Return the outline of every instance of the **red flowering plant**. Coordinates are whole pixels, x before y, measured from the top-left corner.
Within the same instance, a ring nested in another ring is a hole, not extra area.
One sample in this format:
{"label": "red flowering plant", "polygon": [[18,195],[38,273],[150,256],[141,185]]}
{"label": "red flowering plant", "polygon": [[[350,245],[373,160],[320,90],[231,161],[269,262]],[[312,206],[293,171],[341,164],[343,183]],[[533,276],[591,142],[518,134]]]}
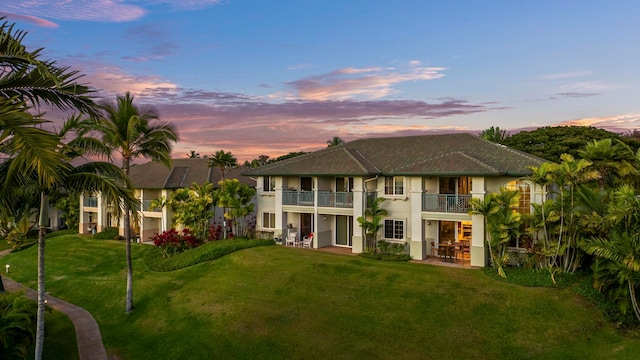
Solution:
{"label": "red flowering plant", "polygon": [[152,238],[154,245],[160,249],[165,258],[192,248],[197,246],[199,242],[188,228],[183,229],[180,234],[174,227],[159,234],[155,234]]}

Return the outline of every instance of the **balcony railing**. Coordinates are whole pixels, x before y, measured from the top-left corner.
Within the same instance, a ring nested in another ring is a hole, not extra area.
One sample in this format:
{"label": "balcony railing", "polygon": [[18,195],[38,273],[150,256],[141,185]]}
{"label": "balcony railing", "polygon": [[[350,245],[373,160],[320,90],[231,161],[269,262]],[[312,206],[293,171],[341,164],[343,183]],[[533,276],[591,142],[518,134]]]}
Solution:
{"label": "balcony railing", "polygon": [[287,190],[283,190],[283,205],[289,205],[310,206],[314,205],[314,191],[303,191]]}
{"label": "balcony railing", "polygon": [[143,200],[142,203],[142,211],[159,212],[163,211],[159,208],[150,209],[151,207],[151,203],[155,200]]}
{"label": "balcony railing", "polygon": [[318,191],[318,206],[321,207],[349,208],[353,208],[353,192],[340,192],[322,191]]}
{"label": "balcony railing", "polygon": [[86,207],[98,207],[98,201],[97,197],[84,197],[83,200],[83,206]]}
{"label": "balcony railing", "polygon": [[434,212],[457,213],[467,213],[469,206],[469,202],[472,197],[471,195],[440,194],[439,194],[423,194],[422,199],[422,211]]}

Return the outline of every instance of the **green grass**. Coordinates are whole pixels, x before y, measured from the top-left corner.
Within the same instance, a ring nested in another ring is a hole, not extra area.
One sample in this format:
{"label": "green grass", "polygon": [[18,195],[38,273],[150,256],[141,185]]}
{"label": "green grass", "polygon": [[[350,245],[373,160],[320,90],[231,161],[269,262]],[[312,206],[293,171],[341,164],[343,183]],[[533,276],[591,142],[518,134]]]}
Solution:
{"label": "green grass", "polygon": [[[475,359],[636,359],[640,349],[640,340],[616,330],[589,301],[567,288],[526,287],[497,281],[480,271],[409,263],[387,262],[279,246],[264,246],[247,249],[176,271],[154,273],[144,262],[145,252],[158,250],[147,245],[133,244],[134,276],[134,313],[124,314],[125,274],[124,244],[120,241],[98,241],[78,236],[60,236],[47,241],[47,288],[51,294],[88,309],[99,322],[108,353],[123,359]],[[35,287],[36,248],[31,248],[0,259],[0,269],[9,261],[14,279]]]}

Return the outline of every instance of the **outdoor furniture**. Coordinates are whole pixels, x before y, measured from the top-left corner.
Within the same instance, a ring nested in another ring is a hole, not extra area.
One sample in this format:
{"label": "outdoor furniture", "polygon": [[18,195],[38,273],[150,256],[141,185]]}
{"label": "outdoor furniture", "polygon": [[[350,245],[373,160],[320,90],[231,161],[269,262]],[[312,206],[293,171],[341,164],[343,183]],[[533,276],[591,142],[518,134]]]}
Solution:
{"label": "outdoor furniture", "polygon": [[433,242],[431,242],[431,255],[434,256],[440,257],[442,255],[439,253],[439,249],[435,247],[435,243]]}
{"label": "outdoor furniture", "polygon": [[297,237],[297,232],[292,232],[288,234],[285,245],[291,245],[295,247],[299,245],[299,243]]}
{"label": "outdoor furniture", "polygon": [[459,256],[461,260],[464,260],[464,246],[463,242],[457,242],[452,245],[454,245],[453,252],[454,256],[454,260],[457,260]]}
{"label": "outdoor furniture", "polygon": [[312,233],[307,236],[305,236],[303,237],[302,246],[304,248],[312,248],[313,240],[313,233]]}
{"label": "outdoor furniture", "polygon": [[446,243],[440,243],[439,246],[439,253],[442,253],[443,256],[440,258],[444,261],[454,262],[454,250],[455,246],[454,244]]}

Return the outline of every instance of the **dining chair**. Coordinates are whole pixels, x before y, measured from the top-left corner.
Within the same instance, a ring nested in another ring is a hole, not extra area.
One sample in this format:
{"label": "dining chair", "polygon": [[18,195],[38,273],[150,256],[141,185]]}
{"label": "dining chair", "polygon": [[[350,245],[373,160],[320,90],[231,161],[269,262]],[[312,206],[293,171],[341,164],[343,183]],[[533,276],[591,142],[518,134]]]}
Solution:
{"label": "dining chair", "polygon": [[441,256],[439,252],[439,249],[435,247],[435,243],[433,242],[431,242],[431,255],[440,258]]}

